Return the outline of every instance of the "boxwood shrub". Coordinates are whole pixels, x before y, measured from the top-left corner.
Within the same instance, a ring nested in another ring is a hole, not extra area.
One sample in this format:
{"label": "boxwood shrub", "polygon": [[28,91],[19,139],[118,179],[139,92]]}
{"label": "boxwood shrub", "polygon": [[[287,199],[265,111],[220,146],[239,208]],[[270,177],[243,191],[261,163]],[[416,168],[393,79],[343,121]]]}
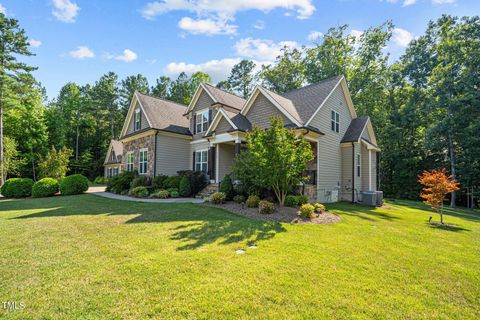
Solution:
{"label": "boxwood shrub", "polygon": [[164,180],[163,187],[167,189],[167,190],[171,188],[175,188],[178,190],[180,184],[181,176],[170,176]]}
{"label": "boxwood shrub", "polygon": [[80,174],[75,174],[66,177],[61,180],[59,188],[62,195],[72,195],[79,194],[83,193],[88,190],[88,179],[84,176]]}
{"label": "boxwood shrub", "polygon": [[107,180],[107,186],[106,190],[110,192],[116,193],[118,194],[127,193],[130,188],[130,184],[135,177],[137,176],[137,172],[135,171],[125,171]]}
{"label": "boxwood shrub", "polygon": [[34,183],[32,179],[26,178],[12,178],[7,180],[6,180],[1,190],[2,195],[9,198],[22,198],[31,196],[32,190]]}
{"label": "boxwood shrub", "polygon": [[297,207],[298,205],[299,200],[298,196],[292,195],[287,195],[284,202],[284,205],[288,207]]}
{"label": "boxwood shrub", "polygon": [[50,197],[55,195],[59,190],[59,184],[57,180],[53,178],[44,178],[34,183],[32,190],[32,197],[36,198],[45,197]]}
{"label": "boxwood shrub", "polygon": [[148,191],[146,187],[142,186],[137,186],[130,190],[129,193],[130,196],[139,197],[141,198],[148,197],[149,192]]}

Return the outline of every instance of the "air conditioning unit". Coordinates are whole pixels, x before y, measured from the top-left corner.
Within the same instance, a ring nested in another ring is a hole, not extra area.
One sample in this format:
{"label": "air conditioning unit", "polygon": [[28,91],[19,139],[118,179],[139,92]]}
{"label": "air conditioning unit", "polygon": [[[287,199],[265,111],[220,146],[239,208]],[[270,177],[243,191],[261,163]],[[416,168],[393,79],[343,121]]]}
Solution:
{"label": "air conditioning unit", "polygon": [[377,204],[377,193],[375,192],[369,191],[367,192],[363,192],[361,193],[362,197],[362,200],[363,204],[371,206],[376,206]]}
{"label": "air conditioning unit", "polygon": [[383,204],[383,191],[376,191],[376,205],[378,206],[382,206]]}

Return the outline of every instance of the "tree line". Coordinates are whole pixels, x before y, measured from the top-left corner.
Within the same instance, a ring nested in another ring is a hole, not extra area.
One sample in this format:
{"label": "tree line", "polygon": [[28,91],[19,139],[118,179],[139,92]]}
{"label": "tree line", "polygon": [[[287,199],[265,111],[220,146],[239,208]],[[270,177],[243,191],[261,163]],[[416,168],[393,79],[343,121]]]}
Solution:
{"label": "tree line", "polygon": [[[480,20],[478,16],[461,18],[444,15],[437,20],[429,22],[424,34],[411,41],[403,54],[393,61],[386,49],[391,38],[394,26],[390,21],[367,29],[359,36],[350,35],[348,24],[330,28],[319,41],[312,46],[297,48],[284,48],[273,64],[258,66],[252,61],[244,60],[233,67],[228,78],[217,83],[218,87],[247,98],[257,83],[281,93],[337,75],[345,75],[358,115],[370,115],[381,148],[380,173],[381,188],[387,196],[417,199],[421,188],[417,178],[425,169],[446,168],[461,185],[460,191],[452,194],[452,202],[466,202],[466,193],[480,193]],[[32,67],[16,62],[17,57],[30,54],[25,33],[14,19],[9,19],[0,14],[0,108],[4,114],[4,167],[8,175],[35,177],[40,163],[48,158],[50,152],[64,150],[70,156],[69,171],[85,174],[91,178],[102,174],[103,161],[110,139],[118,137],[133,94],[137,91],[184,104],[189,103],[199,83],[212,81],[208,74],[200,71],[189,76],[182,72],[176,79],[160,75],[151,86],[143,75],[137,74],[121,79],[113,71],[101,76],[95,83],[81,86],[71,82],[62,87],[57,97],[48,101],[44,88],[31,76]],[[18,50],[8,51],[17,45]],[[6,36],[11,32],[17,37]]]}

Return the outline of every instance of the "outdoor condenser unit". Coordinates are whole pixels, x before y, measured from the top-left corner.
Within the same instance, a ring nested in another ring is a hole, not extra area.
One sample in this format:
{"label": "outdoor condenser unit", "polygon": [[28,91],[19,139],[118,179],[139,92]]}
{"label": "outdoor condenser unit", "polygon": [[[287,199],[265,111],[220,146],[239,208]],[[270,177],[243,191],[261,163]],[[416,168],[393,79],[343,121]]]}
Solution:
{"label": "outdoor condenser unit", "polygon": [[376,206],[377,204],[377,196],[376,192],[369,191],[367,192],[362,192],[362,200],[363,204],[371,206]]}
{"label": "outdoor condenser unit", "polygon": [[376,191],[376,205],[378,206],[382,206],[383,204],[383,191]]}

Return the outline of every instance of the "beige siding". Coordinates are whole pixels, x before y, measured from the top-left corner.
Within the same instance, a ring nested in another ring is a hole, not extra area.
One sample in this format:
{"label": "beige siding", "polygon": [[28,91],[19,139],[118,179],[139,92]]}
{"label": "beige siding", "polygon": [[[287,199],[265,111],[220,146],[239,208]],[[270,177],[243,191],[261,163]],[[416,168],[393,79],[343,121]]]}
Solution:
{"label": "beige siding", "polygon": [[363,143],[361,145],[361,184],[360,191],[371,191],[369,188],[369,151]]}
{"label": "beige siding", "polygon": [[[319,171],[317,175],[318,182],[317,187],[318,187],[319,201],[329,200],[324,197],[325,193],[342,187],[342,154],[340,143],[352,119],[340,85],[335,90],[309,124],[317,128],[325,134],[319,138],[319,148],[318,152],[319,166]],[[338,112],[340,116],[340,123],[339,134],[331,130],[331,110]]]}
{"label": "beige siding", "polygon": [[[202,90],[196,104],[195,105],[192,110],[192,115],[190,123],[190,129],[193,134],[194,130],[194,116],[196,112],[201,111],[205,109],[211,109],[211,106],[214,102],[212,98],[203,90]],[[202,138],[204,136],[205,132],[201,132],[203,133],[196,134],[193,136],[193,140],[197,140]],[[212,114],[212,118],[209,120],[212,121],[217,111],[213,110]]]}
{"label": "beige siding", "polygon": [[255,100],[246,115],[249,121],[253,124],[259,126],[263,128],[269,127],[270,123],[270,116],[280,116],[285,124],[289,124],[293,123],[274,106],[265,96],[260,93]]}
{"label": "beige siding", "polygon": [[176,175],[178,171],[191,169],[192,165],[189,161],[190,157],[190,141],[186,139],[166,136],[159,134],[157,136],[155,166],[156,164],[156,175]]}
{"label": "beige siding", "polygon": [[352,146],[346,147],[341,147],[341,159],[342,157],[341,166],[341,179],[340,200],[351,201],[351,196],[352,174]]}
{"label": "beige siding", "polygon": [[[129,134],[134,132],[134,114],[135,112],[139,107],[137,102],[136,105],[134,109],[133,108],[133,113],[127,128],[127,134]],[[149,127],[149,125],[145,115],[143,111],[141,111],[141,129],[145,129]]]}
{"label": "beige siding", "polygon": [[371,152],[372,169],[371,173],[372,177],[371,178],[372,190],[375,191],[377,190],[377,173],[376,175],[377,169],[377,152],[373,150]]}
{"label": "beige siding", "polygon": [[366,126],[363,132],[362,131],[362,136],[361,136],[362,138],[367,140],[367,141],[371,142],[372,140],[368,132],[368,130]]}
{"label": "beige siding", "polygon": [[218,158],[217,162],[218,164],[218,181],[222,180],[226,174],[230,174],[231,172],[231,167],[233,163],[235,155],[235,150],[234,145],[224,144],[219,144],[218,146],[217,144],[218,152],[217,154]]}
{"label": "beige siding", "polygon": [[224,133],[229,131],[233,129],[233,128],[228,121],[228,120],[223,117],[222,117],[217,126],[215,130],[215,131],[217,134],[222,133]]}

